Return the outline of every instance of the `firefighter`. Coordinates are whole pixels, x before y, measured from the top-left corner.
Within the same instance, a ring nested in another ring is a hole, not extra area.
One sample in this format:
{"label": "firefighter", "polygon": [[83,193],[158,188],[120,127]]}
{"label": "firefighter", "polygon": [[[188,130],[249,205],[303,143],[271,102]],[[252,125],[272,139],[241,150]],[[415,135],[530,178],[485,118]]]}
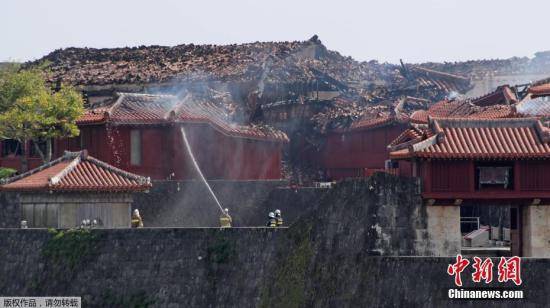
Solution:
{"label": "firefighter", "polygon": [[131,223],[132,228],[143,228],[143,221],[141,217],[138,209],[135,209],[133,212],[132,216]]}
{"label": "firefighter", "polygon": [[266,226],[271,227],[276,227],[277,225],[277,221],[273,212],[269,212],[268,217],[268,221],[266,225]]}
{"label": "firefighter", "polygon": [[232,219],[230,215],[229,214],[229,209],[227,208],[225,208],[223,213],[220,217],[220,224],[221,228],[229,228],[231,227]]}
{"label": "firefighter", "polygon": [[276,209],[275,212],[276,226],[278,227],[283,225],[283,219],[281,213],[282,212],[278,209]]}

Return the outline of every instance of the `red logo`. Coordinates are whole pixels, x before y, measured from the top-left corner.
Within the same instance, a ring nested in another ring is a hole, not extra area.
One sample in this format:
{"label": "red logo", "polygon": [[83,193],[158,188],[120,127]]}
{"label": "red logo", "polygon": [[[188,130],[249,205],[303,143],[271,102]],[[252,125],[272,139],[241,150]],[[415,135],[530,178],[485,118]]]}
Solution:
{"label": "red logo", "polygon": [[472,280],[475,282],[479,282],[482,280],[484,280],[486,284],[490,283],[493,279],[493,263],[491,259],[487,258],[482,262],[480,258],[478,257],[474,257],[474,262],[473,266],[475,270],[475,271],[472,275]]}
{"label": "red logo", "polygon": [[518,286],[522,284],[521,273],[521,259],[516,256],[507,259],[502,256],[498,266],[498,282],[506,282],[511,280]]}
{"label": "red logo", "polygon": [[[501,257],[498,266],[498,281],[501,282],[513,281],[518,286],[522,284],[521,273],[521,258],[516,256],[508,258]],[[493,261],[489,258],[482,259],[478,257],[473,257],[474,262],[472,265],[474,269],[472,276],[472,281],[478,283],[483,281],[487,284],[493,281]],[[469,260],[464,258],[459,254],[456,258],[456,262],[448,265],[447,272],[450,276],[454,276],[454,281],[456,286],[462,286],[461,273],[469,266],[470,262]]]}
{"label": "red logo", "polygon": [[462,286],[461,274],[464,270],[470,263],[471,262],[466,259],[462,259],[462,255],[458,254],[456,258],[456,263],[452,264],[448,266],[447,273],[452,276],[453,274],[455,277],[455,284],[458,286]]}

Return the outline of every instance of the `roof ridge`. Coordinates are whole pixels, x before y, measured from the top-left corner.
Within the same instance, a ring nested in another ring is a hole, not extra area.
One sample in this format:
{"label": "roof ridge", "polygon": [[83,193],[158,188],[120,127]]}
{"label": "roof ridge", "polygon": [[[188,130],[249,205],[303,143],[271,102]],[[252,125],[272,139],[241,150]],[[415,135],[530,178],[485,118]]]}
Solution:
{"label": "roof ridge", "polygon": [[116,107],[118,107],[122,102],[123,98],[126,94],[122,92],[121,93],[117,93],[118,97],[116,101],[105,111],[105,113],[107,116],[107,118],[110,118],[112,114]]}
{"label": "roof ridge", "polygon": [[116,92],[116,95],[135,96],[143,96],[162,97],[170,97],[177,98],[177,96],[176,95],[168,94],[164,94],[146,93],[128,92]]}
{"label": "roof ridge", "polygon": [[533,124],[540,120],[535,117],[529,117],[507,118],[482,118],[460,117],[432,117],[433,121],[437,121],[440,123],[449,124],[449,123],[453,124],[458,123],[468,123],[475,124],[480,122],[487,123],[505,123],[512,124],[510,123],[518,124],[522,123],[529,124]]}
{"label": "roof ridge", "polygon": [[410,145],[409,151],[413,153],[427,148],[438,143],[439,142],[437,133],[434,135],[426,139],[416,143]]}
{"label": "roof ridge", "polygon": [[80,151],[82,152],[65,152],[64,156],[68,154],[66,153],[76,153],[80,154],[75,157],[72,162],[68,165],[62,170],[55,175],[48,179],[48,186],[53,186],[57,184],[78,165],[81,161],[82,153],[84,152]]}

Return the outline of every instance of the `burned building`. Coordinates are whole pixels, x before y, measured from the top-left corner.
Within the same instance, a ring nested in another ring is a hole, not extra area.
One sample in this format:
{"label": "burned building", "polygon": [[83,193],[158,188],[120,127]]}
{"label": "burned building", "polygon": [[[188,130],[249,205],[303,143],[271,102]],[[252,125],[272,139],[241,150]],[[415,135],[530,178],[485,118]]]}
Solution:
{"label": "burned building", "polygon": [[401,73],[405,78],[405,82],[397,85],[398,86],[391,91],[401,95],[405,95],[437,101],[445,98],[451,95],[455,96],[459,94],[463,94],[469,91],[472,87],[470,79],[466,77],[454,74],[446,73],[430,69],[415,65],[406,65],[402,63]]}
{"label": "burned building", "polygon": [[36,65],[45,61],[49,64],[49,80],[51,84],[58,85],[62,83],[74,85],[82,90],[91,104],[107,100],[117,92],[178,94],[183,91],[209,88],[229,92],[239,104],[239,110],[248,117],[253,115],[259,105],[278,101],[295,99],[322,91],[345,91],[352,85],[359,85],[363,82],[380,77],[373,71],[379,67],[373,63],[361,63],[326,48],[316,36],[306,41],[282,42],[258,42],[245,44],[221,45],[200,45],[188,44],[171,47],[161,46],[142,46],[134,48],[95,49],[91,48],[70,48],[55,51],[44,57],[28,65]]}
{"label": "burned building", "polygon": [[376,171],[385,171],[385,163],[388,159],[388,154],[387,145],[408,127],[406,120],[400,119],[395,116],[386,114],[384,115],[366,116],[352,124],[348,129],[340,129],[329,132],[326,137],[326,142],[323,148],[322,157],[322,165],[325,169],[327,180],[338,180],[349,177],[364,177],[372,175]]}
{"label": "burned building", "polygon": [[197,176],[183,142],[181,129],[185,130],[195,157],[207,179],[255,180],[281,178],[281,153],[283,144],[289,140],[284,133],[266,126],[252,125],[241,125],[233,123],[223,104],[212,99],[189,95],[183,98],[169,95],[156,95],[125,93],[119,93],[112,103],[88,109],[83,117],[77,122],[81,131],[79,138],[66,140],[65,146],[71,149],[85,149],[98,158],[122,169],[148,176],[154,179],[191,179]]}
{"label": "burned building", "polygon": [[517,112],[525,116],[536,117],[540,117],[548,127],[548,122],[550,119],[550,82],[545,80],[539,83],[536,83],[532,86],[528,88],[526,96],[516,105]]}
{"label": "burned building", "polygon": [[[431,102],[466,92],[472,87],[470,79],[455,73],[445,72],[419,65],[379,63],[375,61],[359,62],[326,48],[316,35],[308,40],[289,42],[261,42],[233,45],[198,45],[188,44],[171,47],[161,46],[143,46],[132,48],[95,49],[91,48],[69,48],[55,51],[44,57],[26,65],[32,66],[47,61],[49,65],[49,82],[55,87],[63,83],[73,85],[82,90],[86,97],[88,109],[101,114],[103,106],[109,106],[115,93],[148,93],[172,95],[183,99],[190,93],[210,91],[229,94],[230,99],[222,102],[223,108],[231,111],[231,121],[239,125],[267,124],[283,130],[290,138],[290,142],[284,148],[283,160],[293,169],[311,173],[324,168],[322,164],[323,148],[327,142],[326,134],[335,129],[322,124],[324,118],[338,118],[357,120],[365,109],[390,104],[394,107],[409,96],[423,101],[421,109],[426,109]],[[175,170],[171,167],[164,171],[149,167],[148,171],[142,171],[155,178],[169,177]],[[91,124],[84,121],[80,125],[87,125],[82,134],[87,135]],[[354,115],[340,117],[343,108]],[[59,144],[58,154],[70,145]],[[69,148],[78,149],[82,147],[72,144]],[[234,175],[227,178],[242,178]],[[124,166],[138,172],[136,168]],[[226,174],[215,177],[226,178]]]}

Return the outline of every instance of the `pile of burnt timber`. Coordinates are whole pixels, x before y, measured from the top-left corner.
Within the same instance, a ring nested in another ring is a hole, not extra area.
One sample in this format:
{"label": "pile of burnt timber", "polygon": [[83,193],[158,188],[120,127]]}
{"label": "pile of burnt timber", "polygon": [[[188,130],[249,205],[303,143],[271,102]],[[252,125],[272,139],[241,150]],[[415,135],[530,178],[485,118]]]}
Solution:
{"label": "pile of burnt timber", "polygon": [[550,51],[536,52],[534,58],[521,57],[514,57],[507,59],[478,60],[459,62],[450,62],[438,63],[430,62],[422,64],[422,67],[448,73],[459,75],[466,76],[474,80],[478,80],[493,76],[515,75],[526,74],[546,74],[550,73]]}

